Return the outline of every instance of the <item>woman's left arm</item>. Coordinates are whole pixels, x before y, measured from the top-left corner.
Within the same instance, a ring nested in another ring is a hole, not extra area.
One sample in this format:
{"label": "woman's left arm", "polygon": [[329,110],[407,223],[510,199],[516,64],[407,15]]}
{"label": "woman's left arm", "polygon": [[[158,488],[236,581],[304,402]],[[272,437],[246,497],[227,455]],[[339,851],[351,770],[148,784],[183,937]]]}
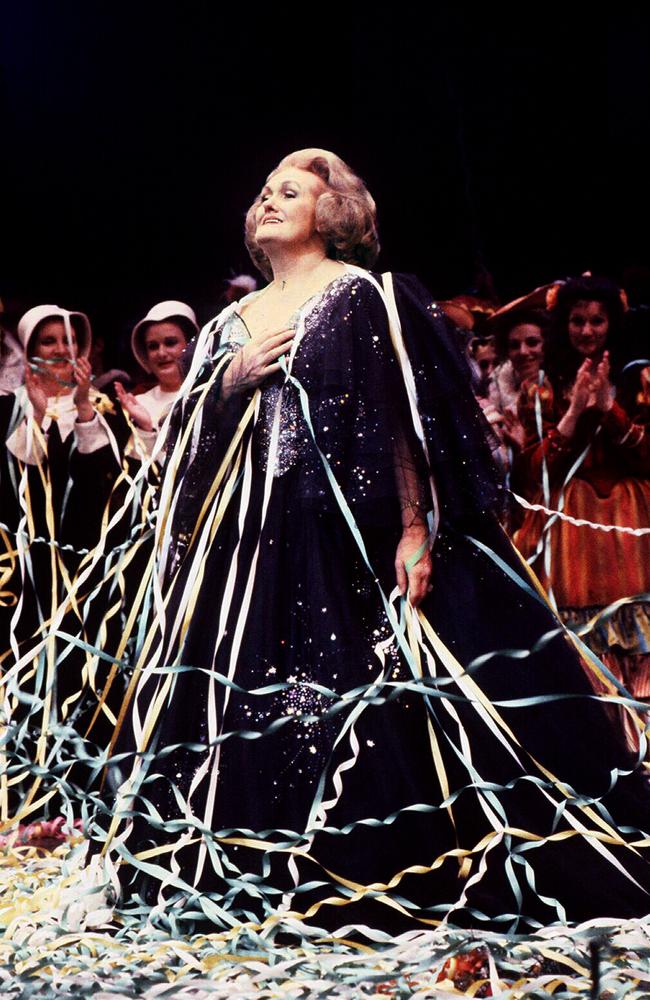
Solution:
{"label": "woman's left arm", "polygon": [[608,410],[604,413],[602,425],[603,429],[611,443],[617,446],[617,450],[632,474],[646,476],[650,476],[650,439],[646,425],[632,420],[624,409],[615,400]]}
{"label": "woman's left arm", "polygon": [[77,412],[77,416],[75,424],[75,433],[79,453],[83,455],[92,453],[110,445],[110,440],[107,430],[90,400],[90,391],[92,376],[92,370],[89,360],[82,356],[76,360],[74,368],[74,377],[76,386],[73,397]]}
{"label": "woman's left arm", "polygon": [[602,412],[602,427],[610,442],[616,446],[620,457],[622,458],[632,474],[646,476],[650,475],[650,442],[645,424],[635,422],[617,402],[609,378],[609,360],[606,353],[597,368],[592,383],[594,398],[594,405]]}
{"label": "woman's left arm", "polygon": [[401,514],[402,534],[396,551],[395,564],[397,585],[402,595],[407,595],[414,608],[420,604],[430,589],[432,565],[425,493],[416,465],[405,437],[401,433],[394,447],[395,475]]}
{"label": "woman's left arm", "polygon": [[86,423],[92,421],[95,416],[95,412],[90,402],[89,395],[92,375],[92,371],[90,363],[86,357],[80,356],[76,361],[74,367],[74,378],[76,383],[76,387],[74,391],[74,400],[77,411],[77,422],[82,423]]}

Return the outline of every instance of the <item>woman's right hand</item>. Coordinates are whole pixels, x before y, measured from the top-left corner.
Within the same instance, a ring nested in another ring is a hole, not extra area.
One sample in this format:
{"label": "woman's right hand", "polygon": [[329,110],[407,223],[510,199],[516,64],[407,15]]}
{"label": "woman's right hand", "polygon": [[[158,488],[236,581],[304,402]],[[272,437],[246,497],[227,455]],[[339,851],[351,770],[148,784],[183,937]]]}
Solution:
{"label": "woman's right hand", "polygon": [[592,378],[592,388],[593,398],[590,403],[604,413],[611,409],[614,401],[614,391],[610,379],[610,371],[609,352],[605,351],[601,360],[595,368]]}
{"label": "woman's right hand", "polygon": [[38,373],[33,370],[28,362],[25,367],[25,373],[24,378],[26,391],[32,406],[34,418],[37,424],[41,427],[47,407],[47,395],[42,387]]}
{"label": "woman's right hand", "polygon": [[570,438],[574,435],[579,417],[588,408],[594,407],[604,410],[611,406],[611,386],[609,382],[609,365],[607,352],[598,366],[588,357],[579,368],[572,388],[569,394],[569,408],[557,425],[557,429],[565,438]]}
{"label": "woman's right hand", "polygon": [[586,359],[579,368],[572,388],[569,395],[569,408],[557,425],[557,430],[565,439],[570,439],[574,436],[579,418],[582,414],[593,401],[593,367],[590,360]]}
{"label": "woman's right hand", "polygon": [[142,403],[138,402],[137,396],[126,391],[121,382],[117,381],[114,384],[117,397],[122,407],[128,414],[134,424],[142,430],[150,432],[154,429],[152,420],[148,411]]}
{"label": "woman's right hand", "polygon": [[233,358],[224,375],[222,385],[222,397],[225,401],[231,396],[257,387],[268,377],[281,369],[280,358],[289,351],[295,334],[295,328],[285,328],[279,331],[270,331],[248,342]]}
{"label": "woman's right hand", "polygon": [[576,416],[580,415],[592,402],[593,390],[593,366],[590,359],[586,359],[579,368],[572,388],[569,396],[570,408]]}
{"label": "woman's right hand", "polygon": [[525,429],[517,413],[506,407],[503,414],[503,420],[502,435],[507,444],[521,452],[524,448],[526,437]]}

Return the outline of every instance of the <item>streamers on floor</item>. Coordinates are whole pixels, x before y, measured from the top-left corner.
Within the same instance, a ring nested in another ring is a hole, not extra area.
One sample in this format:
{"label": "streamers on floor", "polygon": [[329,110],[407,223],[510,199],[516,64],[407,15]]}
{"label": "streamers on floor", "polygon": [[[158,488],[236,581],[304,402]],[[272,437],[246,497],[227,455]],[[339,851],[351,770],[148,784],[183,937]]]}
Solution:
{"label": "streamers on floor", "polygon": [[637,920],[616,924],[600,919],[578,927],[553,926],[524,936],[449,929],[411,931],[394,938],[377,931],[363,943],[349,940],[343,931],[334,938],[285,920],[263,929],[243,926],[221,934],[174,937],[140,923],[118,920],[107,900],[112,890],[89,876],[84,843],[78,837],[47,852],[30,844],[5,843],[0,852],[0,997],[4,1000],[54,1000],[75,996],[106,1000],[130,1000],[134,997],[171,1000],[257,1000],[383,997],[445,998],[461,995],[521,1000],[526,997],[574,998],[595,995],[641,1000],[650,994],[650,927]]}
{"label": "streamers on floor", "polygon": [[[649,912],[648,802],[643,711],[596,657],[552,615],[543,593],[493,517],[499,501],[481,422],[455,342],[426,295],[412,279],[380,279],[352,266],[295,315],[296,335],[287,365],[269,384],[224,406],[219,392],[223,372],[249,335],[234,305],[201,332],[178,405],[161,430],[168,454],[160,486],[154,461],[120,471],[97,544],[68,567],[52,539],[49,601],[4,658],[0,793],[4,832],[62,815],[68,830],[80,823],[89,851],[38,857],[32,842],[6,847],[5,942],[22,977],[38,969],[58,983],[102,962],[147,963],[164,986],[170,973],[222,975],[244,987],[279,991],[268,970],[283,965],[281,985],[311,975],[303,996],[320,989],[370,991],[407,974],[432,976],[437,991],[448,959],[471,939],[479,950],[464,968],[468,976],[484,968],[495,996],[515,934],[544,935],[543,926],[611,918],[632,921]],[[426,512],[433,545],[433,590],[416,612],[393,585],[403,503]],[[31,572],[23,548],[33,546],[26,502],[22,530],[9,537],[16,550],[10,583]],[[623,704],[640,739],[633,756],[601,703]],[[562,975],[539,950],[529,959],[536,976]],[[586,980],[588,969],[571,951],[571,973]]]}

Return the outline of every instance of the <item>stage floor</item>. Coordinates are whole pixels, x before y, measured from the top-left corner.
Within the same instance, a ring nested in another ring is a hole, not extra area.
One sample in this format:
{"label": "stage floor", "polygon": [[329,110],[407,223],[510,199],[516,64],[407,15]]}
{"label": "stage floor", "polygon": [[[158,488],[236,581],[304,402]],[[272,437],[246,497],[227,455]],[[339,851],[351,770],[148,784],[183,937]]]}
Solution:
{"label": "stage floor", "polygon": [[282,998],[288,1000],[313,998],[438,997],[566,998],[571,997],[650,998],[650,922],[600,920],[574,927],[552,926],[526,936],[442,928],[411,931],[394,939],[368,929],[364,937],[313,936],[291,946],[287,927],[268,927],[260,934],[256,928],[239,927],[228,933],[175,938],[145,925],[120,926],[99,885],[102,877],[96,865],[85,866],[85,845],[81,837],[60,837],[59,843],[32,836],[23,844],[7,840],[0,852],[0,999],[90,997],[99,1000],[159,1000],[219,1000],[223,998]]}

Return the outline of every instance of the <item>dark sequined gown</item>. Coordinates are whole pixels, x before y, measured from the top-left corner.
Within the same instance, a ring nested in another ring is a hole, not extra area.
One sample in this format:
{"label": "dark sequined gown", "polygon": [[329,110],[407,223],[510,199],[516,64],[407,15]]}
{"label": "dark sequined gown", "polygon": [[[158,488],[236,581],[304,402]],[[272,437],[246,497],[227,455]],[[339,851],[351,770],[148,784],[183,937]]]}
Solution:
{"label": "dark sequined gown", "polygon": [[[367,275],[351,270],[303,307],[289,381],[280,373],[257,394],[220,406],[218,379],[199,405],[191,392],[178,412],[178,438],[202,409],[181,452],[167,570],[167,625],[159,630],[166,651],[157,666],[181,668],[174,674],[144,672],[116,747],[127,754],[136,732],[149,721],[154,762],[139,770],[139,787],[127,785],[136,819],[124,843],[131,854],[154,848],[144,861],[123,866],[125,905],[146,904],[202,916],[218,926],[266,916],[278,908],[307,915],[319,927],[358,922],[399,930],[423,919],[481,923],[480,913],[514,927],[519,914],[539,920],[637,914],[647,911],[648,864],[623,844],[590,841],[575,829],[604,828],[567,799],[566,788],[604,799],[615,821],[641,827],[647,815],[645,788],[638,772],[619,779],[610,792],[611,768],[634,769],[590,691],[576,653],[545,606],[514,579],[521,566],[492,514],[498,495],[461,355],[443,321],[413,279],[397,279],[394,286],[427,449],[419,441],[380,290]],[[401,530],[397,465],[407,453],[418,485],[418,503],[431,506],[427,473],[433,471],[442,518],[434,550],[433,591],[422,608],[444,648],[422,642],[419,662],[400,654],[384,601],[394,587],[394,557]],[[232,309],[215,323],[194,364],[194,389],[206,385],[220,347],[233,352],[249,337],[244,322]],[[233,476],[212,501],[209,486],[240,428],[239,443],[229,458]],[[179,609],[186,615],[184,638],[169,638]],[[527,650],[528,656],[498,654],[476,663],[484,653]],[[128,756],[111,779],[129,778]],[[250,405],[257,408],[242,430],[240,423]]]}

